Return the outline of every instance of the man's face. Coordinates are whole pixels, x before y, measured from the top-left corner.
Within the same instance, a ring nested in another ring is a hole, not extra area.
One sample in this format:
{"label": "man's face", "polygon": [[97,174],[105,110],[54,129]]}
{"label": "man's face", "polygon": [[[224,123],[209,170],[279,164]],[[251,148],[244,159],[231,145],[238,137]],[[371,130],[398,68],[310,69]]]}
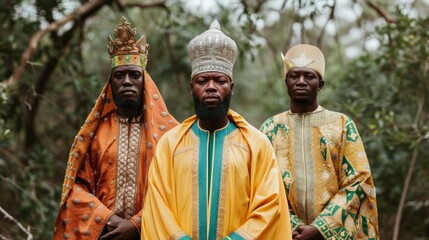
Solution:
{"label": "man's face", "polygon": [[324,85],[324,81],[320,79],[319,75],[314,70],[306,68],[295,68],[288,72],[286,76],[285,82],[287,87],[289,96],[293,101],[300,102],[313,102],[317,100],[317,96],[318,92]]}
{"label": "man's face", "polygon": [[226,74],[217,72],[204,72],[206,73],[201,73],[195,76],[194,77],[191,82],[191,88],[193,96],[194,101],[195,111],[199,119],[219,119],[224,118],[227,114],[234,84],[231,80]]}
{"label": "man's face", "polygon": [[143,70],[141,67],[133,65],[124,65],[113,68],[110,79],[112,88],[112,92],[114,100],[116,105],[120,107],[137,107],[141,105],[143,92],[143,84],[144,79],[143,74]]}

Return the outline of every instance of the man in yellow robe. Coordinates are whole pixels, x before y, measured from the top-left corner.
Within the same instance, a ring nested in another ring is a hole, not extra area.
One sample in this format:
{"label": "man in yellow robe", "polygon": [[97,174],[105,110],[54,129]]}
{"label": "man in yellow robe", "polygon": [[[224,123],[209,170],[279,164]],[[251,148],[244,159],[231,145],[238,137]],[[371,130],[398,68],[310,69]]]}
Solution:
{"label": "man in yellow robe", "polygon": [[142,229],[142,239],[277,239],[286,240],[291,239],[289,217],[286,197],[274,151],[267,138],[237,113],[228,108],[233,89],[232,70],[237,52],[237,47],[234,41],[225,35],[220,29],[219,23],[215,20],[209,29],[192,40],[188,47],[192,68],[191,92],[193,96],[196,115],[187,119],[177,127],[172,129],[161,138],[149,171],[149,185],[143,212]]}
{"label": "man in yellow robe", "polygon": [[143,36],[135,42],[136,29],[132,27],[123,16],[118,27],[115,31],[115,39],[110,38],[108,48],[112,63],[112,70],[109,80],[104,87],[95,105],[84,124],[78,133],[71,148],[65,176],[59,212],[55,224],[53,239],[131,239],[140,239],[141,218],[143,203],[147,187],[147,172],[159,138],[168,130],[177,125],[177,121],[168,113],[164,102],[155,84],[145,69],[147,61],[148,47]]}
{"label": "man in yellow robe", "polygon": [[269,118],[263,123],[261,129],[268,137],[275,149],[286,188],[294,239],[378,239],[378,226],[376,196],[375,189],[370,170],[370,166],[365,152],[363,142],[353,121],[344,114],[327,110],[318,104],[317,97],[319,91],[325,85],[323,80],[325,64],[323,53],[316,46],[302,44],[291,48],[284,57],[285,75],[285,81],[290,99],[291,106],[289,110]]}

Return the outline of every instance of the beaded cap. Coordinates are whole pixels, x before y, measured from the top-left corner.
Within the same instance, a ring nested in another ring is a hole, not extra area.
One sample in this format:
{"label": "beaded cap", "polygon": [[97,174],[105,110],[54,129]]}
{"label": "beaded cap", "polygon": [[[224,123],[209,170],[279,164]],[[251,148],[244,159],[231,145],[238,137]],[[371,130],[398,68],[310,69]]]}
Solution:
{"label": "beaded cap", "polygon": [[324,80],[325,61],[324,56],[320,49],[315,46],[306,44],[302,44],[291,47],[284,57],[282,53],[284,64],[285,77],[289,71],[295,68],[308,68],[312,69],[318,73]]}
{"label": "beaded cap", "polygon": [[147,64],[147,58],[149,46],[146,42],[146,38],[144,34],[136,41],[137,32],[136,28],[131,28],[131,24],[127,20],[125,17],[121,17],[120,23],[116,29],[114,29],[114,40],[110,35],[108,38],[108,43],[107,47],[112,63],[112,68],[122,65],[129,65],[129,64],[141,66],[144,70]]}
{"label": "beaded cap", "polygon": [[188,46],[188,53],[192,67],[192,71],[191,78],[200,73],[213,71],[225,73],[227,75],[232,79],[232,74],[233,66],[237,56],[237,46],[234,40],[225,35],[221,30],[220,23],[216,20],[214,20],[209,29],[191,40]]}

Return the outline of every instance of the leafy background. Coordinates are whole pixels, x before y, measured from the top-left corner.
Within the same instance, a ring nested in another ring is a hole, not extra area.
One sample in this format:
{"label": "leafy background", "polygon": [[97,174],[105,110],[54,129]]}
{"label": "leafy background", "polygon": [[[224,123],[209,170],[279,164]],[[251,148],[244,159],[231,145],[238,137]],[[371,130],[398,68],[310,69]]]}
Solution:
{"label": "leafy background", "polygon": [[112,34],[121,16],[125,16],[138,30],[138,34],[146,34],[150,47],[148,71],[157,84],[171,113],[180,121],[193,113],[192,100],[188,93],[190,66],[187,54],[187,45],[192,38],[207,29],[213,19],[219,20],[225,33],[235,39],[239,48],[239,57],[234,69],[235,91],[232,107],[258,128],[267,117],[287,109],[289,103],[283,80],[280,53],[298,43],[310,43],[319,46],[325,54],[327,64],[325,88],[320,92],[320,103],[328,109],[344,112],[354,119],[364,140],[377,190],[381,239],[429,239],[429,173],[428,169],[429,143],[428,95],[429,89],[429,0],[404,1],[368,0],[337,1],[333,0],[258,0],[201,1],[170,0],[166,1],[106,0],[4,0],[0,6],[0,161],[0,239],[50,239],[59,203],[61,186],[69,149],[75,135],[94,103],[110,72],[109,58],[107,52],[107,36]]}

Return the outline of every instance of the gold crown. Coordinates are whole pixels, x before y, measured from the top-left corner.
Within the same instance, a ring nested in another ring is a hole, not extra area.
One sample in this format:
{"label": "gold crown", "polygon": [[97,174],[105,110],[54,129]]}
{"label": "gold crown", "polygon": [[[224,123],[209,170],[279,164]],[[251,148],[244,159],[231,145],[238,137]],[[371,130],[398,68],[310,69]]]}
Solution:
{"label": "gold crown", "polygon": [[108,38],[108,44],[107,48],[112,61],[112,68],[117,66],[131,64],[140,66],[145,69],[147,62],[147,58],[149,46],[146,42],[146,38],[144,34],[136,41],[137,32],[136,28],[131,28],[131,25],[123,15],[120,20],[120,23],[116,29],[114,29],[114,40],[110,35]]}

